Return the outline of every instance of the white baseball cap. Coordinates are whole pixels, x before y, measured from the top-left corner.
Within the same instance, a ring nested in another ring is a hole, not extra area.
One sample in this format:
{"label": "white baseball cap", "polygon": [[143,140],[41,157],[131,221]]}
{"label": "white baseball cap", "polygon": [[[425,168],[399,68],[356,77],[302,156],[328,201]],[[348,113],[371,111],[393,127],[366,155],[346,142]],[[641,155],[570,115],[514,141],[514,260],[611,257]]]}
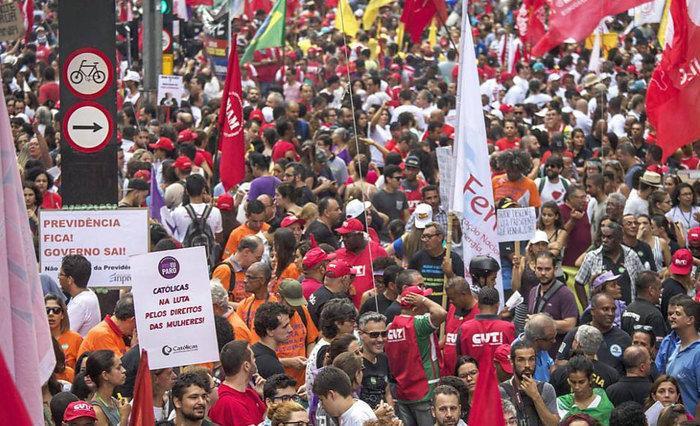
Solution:
{"label": "white baseball cap", "polygon": [[433,214],[432,207],[428,204],[422,203],[417,205],[414,213],[415,217],[415,227],[418,229],[424,229],[428,223],[432,222],[432,212]]}
{"label": "white baseball cap", "polygon": [[346,219],[352,218],[356,218],[362,214],[365,210],[371,207],[371,203],[368,201],[363,202],[357,199],[354,199],[347,203],[345,210],[346,210]]}

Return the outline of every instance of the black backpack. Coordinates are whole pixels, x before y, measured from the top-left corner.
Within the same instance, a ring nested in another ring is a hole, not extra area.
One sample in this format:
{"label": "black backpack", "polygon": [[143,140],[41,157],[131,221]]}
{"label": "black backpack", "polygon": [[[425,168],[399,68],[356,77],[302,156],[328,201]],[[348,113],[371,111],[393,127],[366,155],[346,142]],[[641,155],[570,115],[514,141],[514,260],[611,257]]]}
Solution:
{"label": "black backpack", "polygon": [[217,264],[220,254],[220,245],[217,243],[211,228],[207,222],[213,208],[211,205],[207,205],[202,215],[198,216],[191,205],[186,205],[185,209],[192,222],[187,228],[183,242],[184,247],[192,247],[203,246],[206,250],[206,257],[210,268]]}

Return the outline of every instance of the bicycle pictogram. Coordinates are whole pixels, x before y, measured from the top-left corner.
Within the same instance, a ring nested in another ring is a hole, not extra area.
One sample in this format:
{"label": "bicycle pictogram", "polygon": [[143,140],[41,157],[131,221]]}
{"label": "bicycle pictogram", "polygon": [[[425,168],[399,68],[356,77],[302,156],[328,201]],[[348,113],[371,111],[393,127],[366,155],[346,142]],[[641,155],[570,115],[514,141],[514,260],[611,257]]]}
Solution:
{"label": "bicycle pictogram", "polygon": [[87,63],[87,60],[83,59],[80,64],[79,68],[75,71],[71,72],[69,77],[71,82],[76,85],[82,83],[83,79],[89,82],[93,82],[97,84],[100,84],[104,82],[106,78],[106,73],[98,69],[99,62],[95,61],[91,63]]}

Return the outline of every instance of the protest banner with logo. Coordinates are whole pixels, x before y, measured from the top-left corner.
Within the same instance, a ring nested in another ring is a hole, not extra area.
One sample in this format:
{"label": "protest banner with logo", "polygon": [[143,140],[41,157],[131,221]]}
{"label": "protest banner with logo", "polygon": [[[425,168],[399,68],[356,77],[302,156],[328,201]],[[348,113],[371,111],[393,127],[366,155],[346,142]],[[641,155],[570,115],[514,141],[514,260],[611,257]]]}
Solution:
{"label": "protest banner with logo", "polygon": [[228,48],[230,36],[228,23],[229,13],[223,13],[217,16],[211,16],[208,12],[204,12],[203,17],[205,38],[204,41],[204,51],[212,66],[214,74],[221,80],[225,80],[228,67]]}
{"label": "protest banner with logo", "polygon": [[499,242],[524,241],[529,241],[533,237],[536,230],[536,226],[537,220],[534,206],[533,207],[517,208],[501,209],[497,210],[497,233]]}
{"label": "protest banner with logo", "polygon": [[183,77],[176,75],[159,75],[158,81],[157,100],[159,106],[174,107],[174,108],[178,107],[182,98],[184,92]]}
{"label": "protest banner with logo", "polygon": [[159,369],[215,361],[219,359],[205,249],[201,247],[188,248],[144,254],[130,257],[129,262],[133,272],[133,293],[137,329],[140,347],[148,351],[150,369]]}
{"label": "protest banner with logo", "polygon": [[116,287],[131,286],[132,281],[129,263],[129,256],[148,252],[148,211],[144,209],[121,209],[97,211],[41,210],[39,221],[41,272],[58,281],[58,274],[64,255],[83,255],[92,263],[92,272],[88,285],[92,287]]}
{"label": "protest banner with logo", "polygon": [[13,41],[21,37],[24,32],[24,27],[23,18],[17,3],[10,3],[0,4],[0,41],[5,42]]}

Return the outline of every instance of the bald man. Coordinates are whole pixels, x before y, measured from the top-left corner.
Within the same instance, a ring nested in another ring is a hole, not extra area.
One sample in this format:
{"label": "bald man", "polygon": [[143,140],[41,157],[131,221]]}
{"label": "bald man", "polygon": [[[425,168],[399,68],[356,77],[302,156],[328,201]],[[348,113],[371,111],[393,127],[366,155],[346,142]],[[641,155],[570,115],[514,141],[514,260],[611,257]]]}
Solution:
{"label": "bald man", "polygon": [[608,387],[606,392],[611,402],[616,406],[627,401],[634,401],[642,405],[650,393],[651,386],[653,380],[650,376],[651,368],[651,358],[647,349],[641,346],[630,346],[623,352],[623,361],[626,371],[626,375],[618,380],[618,382]]}

